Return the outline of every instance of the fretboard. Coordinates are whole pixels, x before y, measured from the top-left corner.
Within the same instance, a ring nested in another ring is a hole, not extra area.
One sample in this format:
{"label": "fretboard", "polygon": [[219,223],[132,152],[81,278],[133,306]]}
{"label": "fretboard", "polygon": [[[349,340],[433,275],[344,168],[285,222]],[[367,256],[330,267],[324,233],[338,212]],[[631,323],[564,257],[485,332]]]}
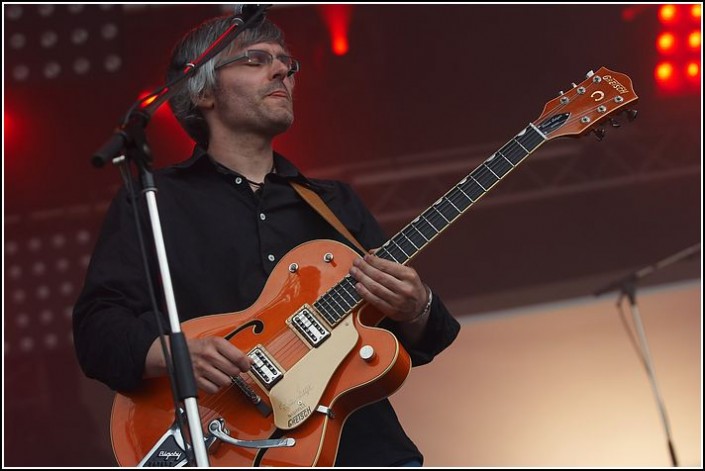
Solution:
{"label": "fretboard", "polygon": [[[421,214],[385,243],[375,254],[382,258],[402,264],[406,264],[463,214],[476,202],[542,144],[546,141],[545,136],[532,125],[530,125],[493,154]],[[344,279],[324,294],[314,303],[314,307],[324,316],[330,325],[335,325],[348,315],[356,305],[363,301],[353,286],[357,282],[348,274]]]}

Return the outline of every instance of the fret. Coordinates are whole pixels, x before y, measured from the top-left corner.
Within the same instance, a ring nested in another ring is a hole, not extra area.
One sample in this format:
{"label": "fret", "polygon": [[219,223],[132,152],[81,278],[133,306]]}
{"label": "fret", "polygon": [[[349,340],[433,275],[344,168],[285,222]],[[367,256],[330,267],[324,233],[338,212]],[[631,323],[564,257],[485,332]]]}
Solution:
{"label": "fret", "polygon": [[499,151],[495,153],[498,154],[505,160],[505,161],[509,163],[509,164],[513,169],[515,166],[515,165],[503,155],[501,151]]}
{"label": "fret", "polygon": [[343,295],[339,293],[340,290],[344,291],[345,290],[341,287],[343,286],[339,284],[332,289],[332,291],[338,298],[341,301],[346,305],[340,305],[347,311],[355,305],[355,303],[350,303]]}
{"label": "fret", "polygon": [[[347,274],[342,283],[346,283],[350,286],[346,290],[351,296],[353,299],[357,299],[358,302],[361,299],[358,299],[359,295],[354,285],[358,282],[351,277],[353,276],[348,275]],[[354,295],[350,293],[349,289],[352,289],[352,293],[354,293]]]}
{"label": "fret", "polygon": [[471,174],[471,178],[482,188],[483,192],[485,192],[488,190]]}
{"label": "fret", "polygon": [[446,197],[455,210],[458,211],[458,215],[460,215],[469,208],[472,202],[460,192],[457,188],[453,188],[447,195]]}
{"label": "fret", "polygon": [[447,222],[445,223],[450,223],[450,221],[446,218],[445,217],[441,211],[433,205],[429,208],[434,210]]}
{"label": "fret", "polygon": [[528,156],[529,151],[525,148],[519,140],[515,138],[515,139],[512,140],[521,146],[522,148],[527,154]]}
{"label": "fret", "polygon": [[529,153],[535,150],[540,144],[544,142],[545,138],[540,131],[531,126],[525,129],[525,133],[520,135],[518,138],[521,141],[524,148],[528,149],[527,152]]}
{"label": "fret", "polygon": [[460,185],[465,187],[464,191],[474,202],[480,198],[484,193],[480,185],[471,180],[466,180]]}
{"label": "fret", "polygon": [[475,199],[474,201],[468,194],[463,191],[462,187],[460,184],[455,187],[467,200],[468,200],[470,204],[474,203]]}
{"label": "fret", "polygon": [[446,197],[456,210],[461,214],[471,206],[472,200],[467,197],[458,187],[454,187],[453,189],[448,192]]}
{"label": "fret", "polygon": [[416,251],[417,251],[421,248],[415,244],[404,232],[403,230],[400,234],[410,242]]}
{"label": "fret", "polygon": [[341,310],[338,313],[336,309],[336,315],[337,313],[340,318],[341,316],[339,315],[343,314],[348,311],[348,308],[344,307],[340,304],[336,298],[335,294],[333,293],[334,289],[332,289],[326,294],[328,298],[334,302],[338,307]]}
{"label": "fret", "polygon": [[513,145],[514,141],[509,141],[501,150],[502,153],[515,167],[527,154],[516,145]]}
{"label": "fret", "polygon": [[500,152],[496,153],[502,158],[499,159],[495,158],[490,162],[490,166],[496,174],[501,175],[502,178],[511,171],[514,167],[510,161],[505,158]]}
{"label": "fret", "polygon": [[[342,292],[352,301],[351,306],[355,306],[360,300],[359,296],[348,276],[339,286],[340,286]],[[345,287],[344,283],[347,282],[352,286],[353,292],[355,294],[351,294],[349,290]]]}
{"label": "fret", "polygon": [[462,210],[461,210],[452,202],[451,198],[446,198],[446,202],[447,201],[455,208],[458,213],[458,214],[462,214]]}
{"label": "fret", "polygon": [[[420,217],[419,223],[426,223],[433,231],[433,235],[430,237],[432,238],[437,234],[440,232],[426,217],[424,212]],[[425,237],[425,234],[424,236],[427,240],[431,240],[429,238]]]}
{"label": "fret", "polygon": [[323,303],[324,303],[325,299],[324,294],[318,301],[313,304],[316,310],[322,314],[327,322],[331,325],[335,325],[337,321],[336,316],[331,314],[330,313]]}
{"label": "fret", "polygon": [[339,309],[343,309],[339,306],[336,309],[336,305],[331,302],[332,300],[329,291],[320,299],[325,302],[330,310],[329,313],[332,311],[331,317],[335,319],[334,323],[340,320],[342,312],[339,312]]}
{"label": "fret", "polygon": [[472,174],[477,181],[481,181],[483,184],[483,188],[487,191],[496,183],[499,181],[499,178],[493,177],[493,175],[489,172],[482,165],[472,172]]}
{"label": "fret", "polygon": [[419,248],[402,232],[395,236],[396,242],[400,247],[407,255],[411,254],[412,256]]}
{"label": "fret", "polygon": [[500,180],[500,176],[497,175],[490,166],[487,165],[487,163],[482,164],[495,176],[498,181]]}
{"label": "fret", "polygon": [[[434,236],[440,232],[441,232],[431,221],[430,217],[432,216],[432,212],[431,214],[429,209],[423,214],[421,216],[426,223],[433,228],[433,232],[435,232]],[[425,214],[429,214],[426,217]]]}
{"label": "fret", "polygon": [[436,207],[444,216],[447,222],[451,221],[463,212],[455,208],[456,214],[452,214],[452,210],[454,206],[447,197],[443,196],[440,200],[437,201]]}
{"label": "fret", "polygon": [[395,242],[404,253],[407,257],[407,259],[411,258],[415,253],[417,249],[416,245],[407,238],[402,229],[402,231],[394,236]]}
{"label": "fret", "polygon": [[424,240],[425,242],[429,242],[430,238],[429,240],[420,229],[412,222],[409,226],[413,228]]}
{"label": "fret", "polygon": [[419,248],[423,247],[429,240],[419,230],[414,223],[410,223],[407,227],[411,228],[407,231],[405,230],[406,235],[409,239],[413,241],[415,246]]}
{"label": "fret", "polygon": [[394,239],[390,239],[390,242],[396,246],[403,254],[406,260],[407,258],[407,261],[410,257],[409,256],[403,249]]}
{"label": "fret", "polygon": [[381,249],[377,251],[376,255],[382,258],[388,259],[389,260],[390,259],[395,262],[400,263],[400,261],[402,257],[395,257],[391,252],[391,247],[389,246],[389,242],[388,242],[383,245]]}

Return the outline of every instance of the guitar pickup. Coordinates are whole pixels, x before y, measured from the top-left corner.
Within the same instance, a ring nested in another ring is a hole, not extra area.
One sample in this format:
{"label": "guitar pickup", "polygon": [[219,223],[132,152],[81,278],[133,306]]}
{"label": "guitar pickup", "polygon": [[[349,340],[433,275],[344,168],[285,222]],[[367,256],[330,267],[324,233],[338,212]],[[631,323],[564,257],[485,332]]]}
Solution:
{"label": "guitar pickup", "polygon": [[311,347],[316,347],[323,343],[331,334],[329,330],[324,325],[313,313],[310,307],[305,306],[291,318],[290,323],[303,338],[310,343]]}
{"label": "guitar pickup", "polygon": [[283,378],[283,370],[279,368],[277,364],[270,358],[264,348],[260,346],[253,349],[248,355],[253,361],[253,363],[250,371],[263,386],[268,390],[272,388],[277,382]]}

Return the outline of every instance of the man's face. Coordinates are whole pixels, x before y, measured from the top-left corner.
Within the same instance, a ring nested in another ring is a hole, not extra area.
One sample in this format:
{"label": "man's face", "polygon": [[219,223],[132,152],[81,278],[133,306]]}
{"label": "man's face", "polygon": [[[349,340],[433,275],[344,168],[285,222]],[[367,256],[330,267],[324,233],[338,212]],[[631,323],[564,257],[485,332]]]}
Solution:
{"label": "man's face", "polygon": [[[292,95],[294,86],[293,75],[289,76],[289,68],[280,58],[287,55],[282,47],[275,43],[258,43],[249,46],[245,49],[233,51],[219,60],[219,64],[226,63],[228,59],[243,56],[248,51],[263,51],[272,55],[270,57],[263,53],[250,54],[250,59],[244,58],[218,67],[216,71],[217,86],[212,98],[213,106],[209,121],[211,126],[217,126],[237,132],[254,133],[268,137],[273,137],[287,130],[294,120]],[[273,59],[270,64],[256,58]]]}

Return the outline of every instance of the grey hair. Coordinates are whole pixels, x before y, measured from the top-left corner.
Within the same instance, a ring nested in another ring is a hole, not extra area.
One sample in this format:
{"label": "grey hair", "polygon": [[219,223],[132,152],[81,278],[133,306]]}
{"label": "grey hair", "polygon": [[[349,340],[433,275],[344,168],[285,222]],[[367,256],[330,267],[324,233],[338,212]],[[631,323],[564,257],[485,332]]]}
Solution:
{"label": "grey hair", "polygon": [[[207,147],[209,132],[208,125],[196,103],[204,93],[215,90],[217,86],[217,81],[215,71],[215,65],[222,56],[238,49],[242,49],[250,45],[262,42],[279,44],[288,52],[283,33],[274,23],[266,19],[256,27],[246,29],[227,47],[216,56],[200,67],[196,73],[177,89],[179,90],[169,100],[172,111],[179,122],[189,135],[201,146]],[[167,83],[180,75],[188,64],[200,56],[231,24],[232,16],[223,16],[207,20],[184,35],[173,49],[167,75]]]}

